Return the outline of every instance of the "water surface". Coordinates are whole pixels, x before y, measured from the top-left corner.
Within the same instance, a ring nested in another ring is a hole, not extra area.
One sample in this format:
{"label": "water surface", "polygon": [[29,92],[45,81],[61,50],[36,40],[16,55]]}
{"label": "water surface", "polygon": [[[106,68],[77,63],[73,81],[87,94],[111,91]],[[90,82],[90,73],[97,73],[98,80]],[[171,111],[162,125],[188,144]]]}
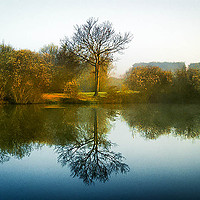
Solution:
{"label": "water surface", "polygon": [[44,105],[4,106],[0,108],[0,178],[1,182],[0,193],[0,199],[200,199],[200,111],[200,105],[174,105],[142,104],[138,105],[114,106],[110,105],[102,106],[77,106],[73,105],[57,106]]}

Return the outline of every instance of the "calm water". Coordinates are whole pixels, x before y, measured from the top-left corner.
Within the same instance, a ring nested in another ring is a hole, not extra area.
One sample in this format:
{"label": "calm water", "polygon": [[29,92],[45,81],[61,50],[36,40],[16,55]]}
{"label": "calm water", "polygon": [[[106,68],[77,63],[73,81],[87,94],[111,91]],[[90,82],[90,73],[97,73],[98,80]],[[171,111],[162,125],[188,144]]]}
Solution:
{"label": "calm water", "polygon": [[5,106],[0,108],[0,199],[100,199],[200,199],[200,105],[155,105],[99,106],[73,106],[69,105],[61,106]]}

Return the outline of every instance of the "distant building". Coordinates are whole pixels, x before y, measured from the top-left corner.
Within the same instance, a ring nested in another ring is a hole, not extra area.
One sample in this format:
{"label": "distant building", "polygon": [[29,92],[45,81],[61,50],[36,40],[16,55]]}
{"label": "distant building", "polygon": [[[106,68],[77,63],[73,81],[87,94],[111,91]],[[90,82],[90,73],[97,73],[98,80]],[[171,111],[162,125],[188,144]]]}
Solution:
{"label": "distant building", "polygon": [[186,69],[186,66],[184,62],[152,62],[146,63],[140,62],[142,63],[135,63],[133,66],[133,68],[141,66],[155,66],[159,67],[164,70],[175,71],[178,69]]}
{"label": "distant building", "polygon": [[190,68],[195,69],[200,69],[200,63],[192,63],[188,66],[189,70]]}

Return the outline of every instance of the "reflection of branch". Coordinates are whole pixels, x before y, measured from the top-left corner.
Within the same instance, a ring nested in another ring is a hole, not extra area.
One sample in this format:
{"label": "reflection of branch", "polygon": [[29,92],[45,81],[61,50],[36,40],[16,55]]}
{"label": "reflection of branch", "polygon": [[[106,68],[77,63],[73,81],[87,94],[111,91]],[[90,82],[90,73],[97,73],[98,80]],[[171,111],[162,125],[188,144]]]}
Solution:
{"label": "reflection of branch", "polygon": [[0,163],[4,164],[2,163],[9,161],[10,159],[10,158],[7,154],[6,152],[2,151],[0,151]]}
{"label": "reflection of branch", "polygon": [[[108,181],[109,177],[110,176],[112,172],[119,173],[119,172],[124,173],[128,172],[129,168],[127,164],[121,162],[123,158],[120,153],[115,153],[105,148],[103,148],[100,152],[94,142],[94,144],[91,148],[87,147],[88,148],[79,148],[72,152],[72,147],[67,146],[65,147],[57,147],[57,152],[59,153],[58,162],[60,162],[64,167],[68,162],[71,169],[72,173],[71,175],[74,177],[78,177],[83,180],[86,184],[89,184],[94,183],[95,180],[102,182]],[[73,147],[77,149],[77,146]],[[88,149],[89,151],[86,150]]]}
{"label": "reflection of branch", "polygon": [[93,140],[94,139],[90,139],[84,143],[77,143],[80,145],[76,146],[72,146],[71,149],[67,150],[69,151],[73,151],[71,150],[77,149],[73,152],[75,153],[78,149],[82,148],[86,145],[92,142]]}
{"label": "reflection of branch", "polygon": [[92,147],[92,149],[86,154],[88,154],[86,158],[85,159],[85,163],[91,155],[95,148],[95,143]]}
{"label": "reflection of branch", "polygon": [[[77,141],[78,145],[73,145],[73,144],[68,146],[67,148],[61,146],[57,146],[57,148],[56,152],[60,154],[58,160],[60,160],[60,156],[62,159],[62,155],[64,159],[66,159],[65,163],[66,161],[67,163],[79,149],[84,148],[84,146],[88,145],[89,143],[93,142],[94,139],[92,138],[82,143],[78,142]],[[63,165],[67,164],[66,163],[61,164]],[[65,158],[68,157],[68,159]]]}

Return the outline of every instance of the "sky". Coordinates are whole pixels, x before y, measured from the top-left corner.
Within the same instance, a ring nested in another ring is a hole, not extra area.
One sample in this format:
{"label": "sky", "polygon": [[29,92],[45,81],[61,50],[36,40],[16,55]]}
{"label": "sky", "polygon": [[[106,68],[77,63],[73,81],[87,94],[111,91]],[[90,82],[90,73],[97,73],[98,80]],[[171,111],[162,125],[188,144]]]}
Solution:
{"label": "sky", "polygon": [[185,62],[187,65],[191,63],[200,62],[200,0],[0,0],[0,41],[11,45],[17,49],[28,49],[37,51],[45,45],[52,43],[59,46],[61,41],[65,36],[70,37],[74,31],[74,25],[80,25],[85,23],[87,19],[91,17],[98,18],[100,23],[107,20],[111,22],[115,31],[123,33],[127,32],[131,32],[133,36],[133,40],[129,43],[127,48],[122,55],[117,53],[115,56],[116,60],[114,63],[115,68],[114,72],[116,76],[124,74],[134,63],[143,62]]}

